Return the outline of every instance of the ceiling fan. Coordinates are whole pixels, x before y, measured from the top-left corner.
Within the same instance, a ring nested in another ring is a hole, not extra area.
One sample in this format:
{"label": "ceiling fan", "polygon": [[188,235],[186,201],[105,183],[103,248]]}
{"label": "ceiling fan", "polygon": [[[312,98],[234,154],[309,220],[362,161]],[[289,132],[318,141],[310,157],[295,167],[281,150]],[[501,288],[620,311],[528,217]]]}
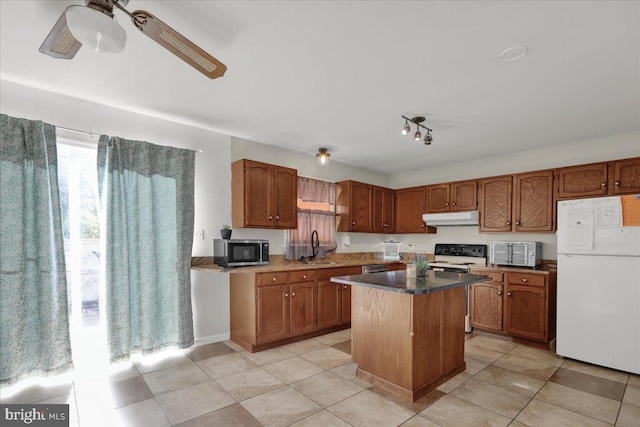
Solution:
{"label": "ceiling fan", "polygon": [[138,10],[130,12],[124,8],[130,0],[85,0],[86,6],[76,5],[69,6],[64,10],[38,51],[54,58],[65,59],[72,59],[83,44],[87,45],[96,51],[117,53],[123,49],[126,42],[126,34],[124,30],[113,18],[113,10],[114,6],[121,10],[131,18],[133,23],[139,30],[196,69],[212,79],[223,76],[226,71],[227,67],[209,54],[150,13],[143,10]]}

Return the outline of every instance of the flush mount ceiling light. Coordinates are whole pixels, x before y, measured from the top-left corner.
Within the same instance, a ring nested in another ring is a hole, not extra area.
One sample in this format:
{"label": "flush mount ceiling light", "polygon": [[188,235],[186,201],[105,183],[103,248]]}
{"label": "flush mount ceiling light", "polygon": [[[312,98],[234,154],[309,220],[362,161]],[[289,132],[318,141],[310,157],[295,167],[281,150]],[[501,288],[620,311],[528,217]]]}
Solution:
{"label": "flush mount ceiling light", "polygon": [[411,130],[409,123],[410,122],[416,125],[416,131],[414,135],[414,140],[419,142],[422,138],[422,134],[420,128],[424,129],[426,132],[426,134],[423,141],[425,145],[431,145],[433,138],[431,134],[432,129],[420,124],[426,120],[425,117],[417,116],[418,117],[409,118],[404,115],[401,117],[405,119],[405,124],[401,131],[402,134],[405,135],[410,134]]}
{"label": "flush mount ceiling light", "polygon": [[528,51],[527,47],[523,46],[515,46],[517,47],[512,47],[504,51],[500,55],[501,59],[505,61],[514,61],[519,59],[523,57]]}
{"label": "flush mount ceiling light", "polygon": [[316,153],[317,161],[318,165],[321,166],[325,166],[329,164],[329,159],[330,155],[327,148],[319,148],[317,155]]}

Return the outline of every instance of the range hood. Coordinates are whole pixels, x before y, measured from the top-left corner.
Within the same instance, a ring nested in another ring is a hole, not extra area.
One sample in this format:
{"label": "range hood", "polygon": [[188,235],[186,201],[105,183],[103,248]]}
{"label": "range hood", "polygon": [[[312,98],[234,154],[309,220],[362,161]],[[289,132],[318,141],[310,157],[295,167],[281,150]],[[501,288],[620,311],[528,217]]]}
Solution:
{"label": "range hood", "polygon": [[476,210],[472,211],[466,211],[442,213],[431,213],[423,214],[423,221],[429,226],[437,227],[440,226],[471,226],[479,224],[479,212]]}

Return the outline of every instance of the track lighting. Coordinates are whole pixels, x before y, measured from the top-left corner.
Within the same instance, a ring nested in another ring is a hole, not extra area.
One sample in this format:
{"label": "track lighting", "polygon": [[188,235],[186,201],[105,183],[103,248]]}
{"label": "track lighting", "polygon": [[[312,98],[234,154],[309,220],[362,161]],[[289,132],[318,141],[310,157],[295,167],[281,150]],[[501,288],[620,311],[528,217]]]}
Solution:
{"label": "track lighting", "polygon": [[319,148],[318,153],[316,154],[317,160],[317,162],[319,166],[324,166],[328,165],[330,155],[327,148]]}
{"label": "track lighting", "polygon": [[425,121],[425,118],[420,116],[409,118],[404,115],[401,117],[405,119],[405,124],[401,131],[402,135],[406,135],[410,133],[411,129],[409,123],[410,122],[416,125],[416,131],[414,135],[414,140],[419,142],[422,138],[422,134],[420,128],[424,129],[427,132],[424,138],[424,145],[430,145],[433,140],[431,133],[429,133],[433,130],[429,128],[421,124],[421,123]]}

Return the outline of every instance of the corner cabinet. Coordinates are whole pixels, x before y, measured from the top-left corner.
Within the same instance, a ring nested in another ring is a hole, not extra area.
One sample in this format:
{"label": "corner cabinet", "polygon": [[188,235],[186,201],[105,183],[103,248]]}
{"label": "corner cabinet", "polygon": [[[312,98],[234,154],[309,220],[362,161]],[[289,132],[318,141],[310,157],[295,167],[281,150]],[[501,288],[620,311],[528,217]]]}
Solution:
{"label": "corner cabinet", "polygon": [[350,275],[361,274],[363,268],[359,267],[343,267],[324,269],[318,270],[318,328],[323,329],[340,326],[348,325],[351,321],[351,286],[332,282],[330,280],[331,277]]}
{"label": "corner cabinet", "polygon": [[487,269],[472,269],[469,273],[487,276],[487,281],[470,285],[469,301],[470,309],[470,325],[479,329],[540,342],[547,343],[555,337],[556,309],[556,273],[549,271],[540,271],[520,269],[501,269],[497,268]]}
{"label": "corner cabinet", "polygon": [[434,213],[462,211],[474,210],[477,209],[477,192],[478,184],[477,180],[465,181],[431,185],[427,186],[427,213]]}
{"label": "corner cabinet", "polygon": [[426,213],[426,186],[415,187],[402,189],[395,191],[395,233],[436,233],[438,229],[426,225],[422,218],[423,214]]}
{"label": "corner cabinet", "polygon": [[232,225],[236,227],[285,229],[297,229],[297,170],[245,159],[231,163]]}
{"label": "corner cabinet", "polygon": [[480,232],[551,232],[555,230],[554,218],[555,214],[553,196],[554,170],[545,170],[528,173],[487,178],[479,180],[479,190]]}
{"label": "corner cabinet", "polygon": [[373,185],[353,181],[344,181],[336,183],[336,230],[339,232],[373,232]]}

